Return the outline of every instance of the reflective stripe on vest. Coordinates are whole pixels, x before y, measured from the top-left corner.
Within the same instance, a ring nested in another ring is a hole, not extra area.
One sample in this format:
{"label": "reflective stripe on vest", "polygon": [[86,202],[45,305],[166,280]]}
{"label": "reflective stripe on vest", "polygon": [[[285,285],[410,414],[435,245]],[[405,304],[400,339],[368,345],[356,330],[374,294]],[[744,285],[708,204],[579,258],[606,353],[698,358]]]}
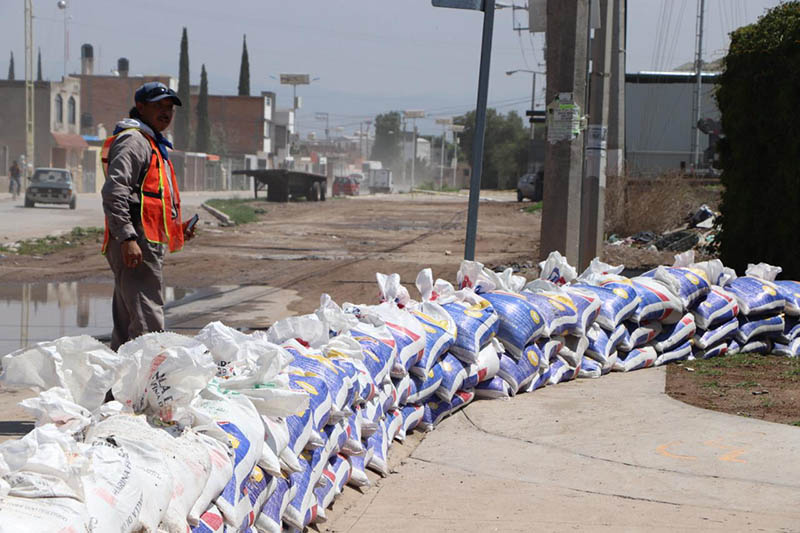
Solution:
{"label": "reflective stripe on vest", "polygon": [[[140,131],[151,146],[151,155],[148,167],[143,179],[137,183],[136,191],[140,200],[140,217],[145,239],[151,243],[168,245],[170,252],[178,251],[183,247],[184,238],[181,217],[180,199],[174,169],[170,161],[165,162],[169,165],[171,188],[168,184],[165,189],[164,160],[154,140],[148,135],[137,128],[130,128]],[[101,154],[104,173],[107,179],[109,162],[108,155],[111,147],[119,135],[130,130],[124,130],[118,134],[110,137],[104,142]],[[102,250],[104,254],[110,239],[107,217]],[[174,220],[171,215],[173,202],[171,192],[174,194],[174,202],[178,217]]]}

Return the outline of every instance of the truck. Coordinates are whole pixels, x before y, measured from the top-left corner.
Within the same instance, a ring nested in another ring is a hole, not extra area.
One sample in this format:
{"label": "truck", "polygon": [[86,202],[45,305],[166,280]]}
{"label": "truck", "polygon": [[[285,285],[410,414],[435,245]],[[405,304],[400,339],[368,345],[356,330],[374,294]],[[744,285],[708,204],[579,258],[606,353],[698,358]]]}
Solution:
{"label": "truck", "polygon": [[381,161],[365,161],[362,165],[362,171],[365,183],[368,188],[370,193],[377,193],[379,192],[388,193],[392,192],[393,187],[392,176],[392,171],[388,169],[383,169]]}
{"label": "truck", "polygon": [[327,176],[285,169],[248,169],[246,170],[236,170],[231,173],[235,175],[245,175],[253,177],[254,197],[258,199],[258,192],[267,189],[267,201],[282,202],[288,202],[290,198],[295,199],[303,196],[309,201],[325,201],[327,189]]}

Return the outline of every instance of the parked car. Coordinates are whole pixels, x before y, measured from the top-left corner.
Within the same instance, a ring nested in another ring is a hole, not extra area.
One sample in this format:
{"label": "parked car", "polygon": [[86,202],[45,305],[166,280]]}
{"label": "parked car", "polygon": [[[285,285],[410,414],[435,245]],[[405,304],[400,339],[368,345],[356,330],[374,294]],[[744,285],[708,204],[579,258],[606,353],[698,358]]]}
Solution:
{"label": "parked car", "polygon": [[76,209],[77,198],[74,181],[69,170],[57,168],[37,168],[31,178],[25,193],[24,207],[34,207],[35,203],[62,204],[69,205],[70,209]]}
{"label": "parked car", "polygon": [[360,186],[358,179],[353,176],[346,177],[336,177],[333,182],[332,191],[333,196],[354,196],[359,194]]}
{"label": "parked car", "polygon": [[540,169],[538,172],[525,174],[519,178],[517,185],[517,200],[520,202],[527,198],[534,202],[538,202],[542,200],[543,192],[543,183],[544,171]]}

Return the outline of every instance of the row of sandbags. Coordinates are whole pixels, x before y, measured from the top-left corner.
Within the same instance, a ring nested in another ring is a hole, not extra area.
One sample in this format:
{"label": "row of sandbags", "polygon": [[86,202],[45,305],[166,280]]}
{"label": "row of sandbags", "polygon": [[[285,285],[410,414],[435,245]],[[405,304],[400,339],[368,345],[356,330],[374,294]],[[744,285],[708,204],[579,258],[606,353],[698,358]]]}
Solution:
{"label": "row of sandbags", "polygon": [[[463,262],[457,276],[457,288],[425,269],[416,278],[419,299],[414,301],[398,276],[377,274],[382,303],[375,305],[337,304],[324,294],[315,314],[281,320],[267,331],[246,335],[216,321],[191,338],[169,333],[148,334],[125,345],[116,354],[89,337],[64,338],[5,356],[0,383],[6,386],[33,386],[44,392],[21,403],[37,419],[37,428],[23,438],[0,446],[0,531],[43,530],[196,531],[200,532],[300,530],[325,520],[325,510],[347,484],[362,489],[370,484],[365,469],[388,475],[387,450],[414,429],[431,430],[445,417],[477,398],[507,397],[577,377],[598,377],[612,370],[627,371],[681,359],[772,349],[794,356],[800,292],[794,282],[773,281],[779,269],[759,264],[739,278],[717,261],[694,263],[692,256],[679,256],[672,267],[661,267],[631,279],[621,276],[621,268],[595,262],[580,276],[556,253],[541,265],[541,278],[530,282],[508,271],[495,273],[474,262]],[[117,401],[103,402],[109,389]]]}

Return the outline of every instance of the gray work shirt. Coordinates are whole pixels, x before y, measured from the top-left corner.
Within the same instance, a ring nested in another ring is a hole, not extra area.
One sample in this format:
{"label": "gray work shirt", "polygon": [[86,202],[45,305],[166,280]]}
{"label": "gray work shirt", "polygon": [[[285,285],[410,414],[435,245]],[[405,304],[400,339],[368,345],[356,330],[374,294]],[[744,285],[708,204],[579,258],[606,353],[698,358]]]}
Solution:
{"label": "gray work shirt", "polygon": [[[118,241],[123,241],[136,236],[142,231],[140,217],[141,201],[138,191],[139,180],[143,177],[149,166],[152,153],[152,147],[141,131],[129,130],[119,134],[108,153],[108,171],[105,183],[101,191],[103,209],[108,222],[108,226],[111,237]],[[125,119],[116,125],[125,128],[138,128],[155,137],[151,129],[146,125],[134,119]],[[173,218],[177,218],[177,209],[175,205],[170,172],[165,164],[164,177],[171,194]]]}

